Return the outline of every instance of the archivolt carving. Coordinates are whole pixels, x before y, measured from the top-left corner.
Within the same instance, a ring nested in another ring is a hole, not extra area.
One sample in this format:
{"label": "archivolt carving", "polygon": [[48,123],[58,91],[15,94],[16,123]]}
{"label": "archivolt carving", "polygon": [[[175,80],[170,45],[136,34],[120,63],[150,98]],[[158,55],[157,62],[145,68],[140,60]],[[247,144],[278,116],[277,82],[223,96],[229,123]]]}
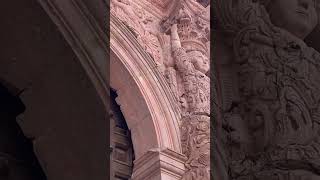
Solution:
{"label": "archivolt carving", "polygon": [[192,0],[182,0],[177,4],[176,9],[170,16],[165,18],[160,22],[155,18],[142,10],[141,13],[135,13],[141,10],[132,3],[124,3],[124,0],[113,0],[114,7],[113,11],[117,14],[124,23],[135,32],[138,41],[146,52],[150,54],[161,68],[163,74],[180,109],[181,115],[180,123],[182,147],[182,151],[186,155],[188,160],[185,164],[187,171],[182,178],[185,180],[209,180],[210,176],[210,169],[209,164],[210,160],[210,79],[207,75],[210,69],[208,44],[210,44],[209,29],[209,6],[204,5]]}
{"label": "archivolt carving", "polygon": [[[135,150],[135,155],[138,160],[145,152],[155,147],[172,149],[180,154],[181,148],[178,125],[179,114],[174,100],[169,92],[169,88],[158,70],[153,67],[152,60],[142,49],[134,37],[114,15],[111,20],[111,38],[110,43],[111,49],[114,55],[111,59],[111,74],[114,70],[114,74],[120,73],[122,75],[114,76],[110,79],[111,87],[118,90],[119,100],[125,118],[133,136],[132,139]],[[146,130],[150,133],[147,137],[145,134]],[[115,57],[120,58],[117,61]],[[136,133],[137,138],[134,137]]]}
{"label": "archivolt carving", "polygon": [[111,11],[116,14],[123,23],[131,30],[138,40],[140,44],[144,49],[154,59],[156,64],[161,67],[163,66],[163,62],[162,51],[161,46],[159,40],[160,34],[158,29],[157,31],[157,20],[151,15],[130,0],[111,0]]}
{"label": "archivolt carving", "polygon": [[[221,91],[228,91],[232,92],[233,99],[228,101],[222,99],[224,111],[222,115],[224,122],[221,137],[228,137],[217,141],[224,142],[223,146],[228,147],[229,151],[225,151],[225,159],[228,163],[224,169],[230,169],[228,175],[229,179],[262,179],[288,180],[295,179],[320,179],[320,172],[319,115],[320,90],[319,79],[319,60],[320,54],[308,46],[294,33],[292,29],[280,28],[272,24],[269,14],[266,10],[264,5],[252,0],[241,1],[221,0],[215,0],[215,17],[218,23],[216,33],[223,33],[226,41],[230,36],[232,40],[233,55],[221,58],[217,64],[225,69],[221,76],[220,82],[237,82],[231,91],[227,86],[222,86]],[[228,65],[224,61],[229,61],[233,62]]]}

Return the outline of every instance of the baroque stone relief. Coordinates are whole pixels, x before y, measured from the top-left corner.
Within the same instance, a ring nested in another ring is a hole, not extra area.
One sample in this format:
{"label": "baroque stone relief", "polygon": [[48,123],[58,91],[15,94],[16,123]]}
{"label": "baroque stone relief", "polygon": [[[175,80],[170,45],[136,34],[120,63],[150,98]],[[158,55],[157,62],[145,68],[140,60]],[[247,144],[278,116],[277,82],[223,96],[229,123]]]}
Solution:
{"label": "baroque stone relief", "polygon": [[[209,38],[209,22],[200,15],[198,7],[194,7],[189,1],[181,1],[176,11],[177,13],[172,15],[162,22],[162,28],[163,32],[170,34],[171,48],[171,62],[166,72],[172,75],[170,82],[177,82],[172,90],[177,92],[175,93],[181,105],[182,114],[181,125],[181,140],[183,153],[187,156],[187,160],[185,164],[187,169],[186,173],[182,177],[183,180],[210,180],[210,78],[206,75],[210,69],[208,48]],[[208,15],[206,8],[202,7],[202,14]]]}
{"label": "baroque stone relief", "polygon": [[119,19],[129,28],[136,37],[138,41],[143,48],[154,60],[157,66],[161,67],[162,69],[163,63],[162,50],[159,38],[161,38],[158,28],[157,24],[159,24],[159,20],[155,17],[150,14],[130,0],[111,0],[111,12],[116,14]]}
{"label": "baroque stone relief", "polygon": [[243,180],[248,179],[266,180],[319,179],[320,175],[319,107],[320,103],[319,83],[320,63],[320,54],[312,48],[307,46],[302,40],[314,29],[318,22],[318,2],[309,0],[285,0],[263,1],[245,0],[247,1],[214,0],[215,16],[215,43],[216,48],[215,63],[220,72],[213,72],[220,77],[218,81],[221,92],[216,100],[217,104],[221,103],[219,107],[221,119],[214,119],[219,122],[214,128],[219,132],[214,139],[216,144],[220,144],[224,150],[221,156],[223,163],[217,164],[215,168],[227,174],[221,175],[227,179]]}
{"label": "baroque stone relief", "polygon": [[138,41],[153,58],[159,66],[161,71],[166,79],[171,90],[181,111],[181,140],[183,153],[187,158],[185,165],[187,170],[181,179],[186,180],[210,180],[210,79],[208,75],[210,71],[209,51],[210,37],[209,5],[204,5],[199,2],[192,0],[185,0],[179,1],[174,11],[169,15],[160,20],[144,11],[138,7],[131,1],[117,0],[112,0],[112,10],[134,33]]}

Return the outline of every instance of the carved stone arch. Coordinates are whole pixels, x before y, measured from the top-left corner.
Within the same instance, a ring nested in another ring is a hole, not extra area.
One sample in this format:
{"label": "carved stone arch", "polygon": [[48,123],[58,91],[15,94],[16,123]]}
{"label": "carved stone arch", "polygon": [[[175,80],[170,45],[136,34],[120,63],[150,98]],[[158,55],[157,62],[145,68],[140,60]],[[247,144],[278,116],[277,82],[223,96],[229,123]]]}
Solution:
{"label": "carved stone arch", "polygon": [[157,69],[156,65],[150,56],[144,51],[128,28],[114,16],[111,16],[110,29],[110,45],[111,51],[110,76],[110,84],[112,88],[116,90],[118,95],[117,102],[120,106],[129,128],[131,131],[132,140],[136,159],[134,165],[133,179],[167,179],[179,179],[184,171],[184,156],[181,155],[181,149],[179,123],[180,114],[169,88],[161,74]]}

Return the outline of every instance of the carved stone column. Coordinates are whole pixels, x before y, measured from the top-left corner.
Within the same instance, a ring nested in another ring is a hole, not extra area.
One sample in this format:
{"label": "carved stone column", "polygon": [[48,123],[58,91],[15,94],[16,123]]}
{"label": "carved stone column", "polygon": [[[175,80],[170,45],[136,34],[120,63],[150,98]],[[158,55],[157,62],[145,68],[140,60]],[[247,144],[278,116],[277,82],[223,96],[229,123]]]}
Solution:
{"label": "carved stone column", "polygon": [[[133,179],[161,179],[210,180],[210,168],[209,164],[210,160],[210,79],[208,75],[210,74],[209,49],[210,39],[209,35],[210,31],[209,27],[210,25],[209,1],[177,0],[172,2],[174,5],[172,13],[165,17],[161,17],[162,21],[152,13],[146,11],[142,11],[135,6],[144,2],[142,1],[135,1],[113,0],[111,10],[133,33],[144,50],[149,53],[154,60],[156,64],[163,64],[161,72],[165,77],[179,108],[180,126],[182,151],[186,159],[181,158],[177,158],[179,153],[166,150],[152,150],[142,154],[138,153],[139,157],[134,163],[134,168]],[[136,124],[144,121],[139,119],[132,129],[133,140],[148,132],[134,133],[134,127],[142,128]],[[172,31],[173,24],[177,25],[173,38]],[[173,44],[178,43],[180,46],[176,48]],[[152,138],[142,136],[145,140]],[[180,171],[185,168],[185,172]],[[122,105],[123,110],[126,106]]]}
{"label": "carved stone column", "polygon": [[182,179],[185,180],[209,180],[210,178],[210,121],[210,117],[202,115],[191,115],[183,118],[181,127],[182,131],[182,146],[184,153],[188,158],[185,164],[187,170]]}
{"label": "carved stone column", "polygon": [[183,153],[188,158],[185,163],[186,171],[181,179],[184,180],[210,180],[210,79],[207,75],[210,69],[209,63],[209,49],[208,45],[210,40],[209,33],[209,7],[205,7],[195,1],[187,1],[181,1],[176,11],[177,13],[171,16],[163,25],[163,30],[171,33],[171,49],[177,73],[177,79],[182,79],[178,82],[180,86],[179,94],[180,102],[187,102],[181,105],[182,110],[181,128],[181,138]]}

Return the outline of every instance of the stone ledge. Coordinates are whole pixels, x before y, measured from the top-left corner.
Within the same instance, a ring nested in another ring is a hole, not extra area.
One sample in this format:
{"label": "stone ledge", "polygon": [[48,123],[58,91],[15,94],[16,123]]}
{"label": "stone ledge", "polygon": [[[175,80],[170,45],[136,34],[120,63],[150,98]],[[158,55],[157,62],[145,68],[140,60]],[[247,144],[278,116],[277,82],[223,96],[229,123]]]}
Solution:
{"label": "stone ledge", "polygon": [[185,167],[184,164],[186,160],[185,156],[169,149],[159,150],[161,149],[152,149],[147,152],[139,159],[135,160],[134,165],[134,171],[132,177],[133,180],[142,180],[146,179],[151,180],[158,180],[162,179],[171,180],[177,180],[181,178],[185,171]]}

